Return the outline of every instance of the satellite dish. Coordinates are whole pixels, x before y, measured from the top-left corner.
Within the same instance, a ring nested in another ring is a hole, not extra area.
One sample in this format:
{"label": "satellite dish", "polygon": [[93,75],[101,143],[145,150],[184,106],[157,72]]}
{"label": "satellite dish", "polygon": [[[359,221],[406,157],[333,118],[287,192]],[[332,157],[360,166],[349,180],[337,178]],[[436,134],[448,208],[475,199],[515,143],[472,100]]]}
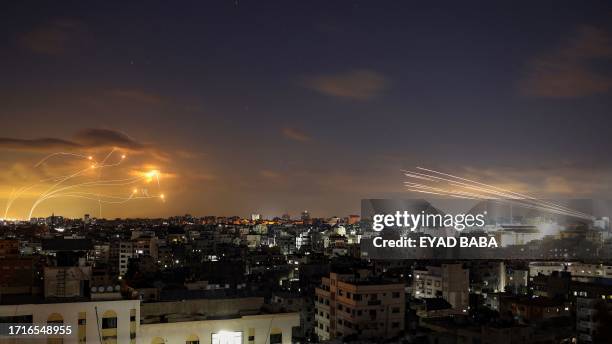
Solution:
{"label": "satellite dish", "polygon": [[112,292],[113,290],[113,286],[108,286],[106,289],[107,292]]}
{"label": "satellite dish", "polygon": [[104,292],[104,287],[103,286],[99,286],[98,288],[98,292]]}
{"label": "satellite dish", "polygon": [[114,288],[115,291],[119,291],[120,289],[120,285],[116,285]]}
{"label": "satellite dish", "polygon": [[96,287],[92,287],[90,288],[91,292],[95,292],[94,293],[98,290],[97,289]]}

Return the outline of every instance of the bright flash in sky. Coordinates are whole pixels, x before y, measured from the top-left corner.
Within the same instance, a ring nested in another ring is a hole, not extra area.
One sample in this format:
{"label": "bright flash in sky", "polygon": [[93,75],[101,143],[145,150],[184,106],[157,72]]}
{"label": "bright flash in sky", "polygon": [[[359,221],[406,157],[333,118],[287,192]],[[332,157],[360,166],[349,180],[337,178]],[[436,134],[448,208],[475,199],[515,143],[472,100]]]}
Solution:
{"label": "bright flash in sky", "polygon": [[151,171],[145,173],[146,181],[146,182],[150,182],[154,179],[152,178],[158,178],[159,176],[159,171],[155,170],[151,170]]}

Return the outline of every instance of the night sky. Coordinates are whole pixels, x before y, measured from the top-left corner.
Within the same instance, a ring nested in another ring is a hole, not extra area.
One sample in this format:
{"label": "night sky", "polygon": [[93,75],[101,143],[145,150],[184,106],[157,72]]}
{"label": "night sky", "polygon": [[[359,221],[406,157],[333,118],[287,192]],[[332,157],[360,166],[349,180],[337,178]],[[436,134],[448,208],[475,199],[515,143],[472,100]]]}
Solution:
{"label": "night sky", "polygon": [[[144,199],[103,206],[103,217],[155,217],[190,213],[196,215],[247,215],[253,212],[276,217],[287,211],[294,216],[306,208],[315,216],[342,216],[359,211],[360,198],[415,197],[403,189],[401,169],[426,166],[544,197],[612,197],[612,2],[588,1],[427,2],[419,4],[393,1],[226,1],[162,2],[4,1],[0,6],[0,207],[19,188],[69,173],[90,162],[70,156],[56,156],[35,168],[35,163],[54,152],[71,152],[101,160],[112,148],[127,156],[123,165],[83,178],[118,179],[152,170],[160,171],[160,185],[145,187],[153,195],[165,194],[165,199]],[[41,203],[33,215],[100,216],[98,201],[59,196]],[[23,219],[46,184],[24,192],[6,215]],[[113,187],[111,191],[100,187],[96,192],[130,193],[132,186]]]}

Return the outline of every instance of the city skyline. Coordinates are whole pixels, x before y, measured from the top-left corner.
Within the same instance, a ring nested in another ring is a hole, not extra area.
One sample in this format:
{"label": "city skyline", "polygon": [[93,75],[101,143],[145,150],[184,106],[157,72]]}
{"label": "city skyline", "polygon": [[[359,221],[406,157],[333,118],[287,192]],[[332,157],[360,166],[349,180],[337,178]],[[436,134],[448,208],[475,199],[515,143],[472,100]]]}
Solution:
{"label": "city skyline", "polygon": [[612,1],[557,0],[404,2],[355,0],[326,1],[234,0],[193,1],[21,1],[0,1],[0,171],[0,342],[191,344],[427,343],[578,344],[612,343],[612,143]]}
{"label": "city skyline", "polygon": [[[307,209],[320,218],[359,213],[360,199],[419,197],[405,190],[403,170],[424,166],[540,197],[605,198],[612,196],[610,119],[612,7],[606,2],[555,2],[499,4],[449,3],[444,10],[433,5],[390,4],[385,6],[356,1],[317,5],[231,1],[168,7],[163,4],[37,4],[26,2],[1,4],[7,19],[2,22],[0,101],[0,211],[20,188],[88,167],[91,159],[100,162],[114,149],[113,162],[125,155],[124,162],[115,168],[94,168],[87,180],[112,180],[142,176],[136,185],[92,188],[91,194],[111,193],[128,199],[133,193],[153,198],[100,206],[100,200],[59,198],[42,201],[31,215],[40,217],[54,213],[76,218],[88,213],[105,217],[163,217],[182,214],[230,216],[260,213],[266,217],[295,214]],[[26,218],[39,195],[32,189],[15,201],[6,217]],[[77,154],[82,157],[56,156],[37,166],[41,159],[58,152]],[[159,187],[145,180],[153,170],[161,177]],[[43,184],[38,191],[43,192],[52,185]]]}

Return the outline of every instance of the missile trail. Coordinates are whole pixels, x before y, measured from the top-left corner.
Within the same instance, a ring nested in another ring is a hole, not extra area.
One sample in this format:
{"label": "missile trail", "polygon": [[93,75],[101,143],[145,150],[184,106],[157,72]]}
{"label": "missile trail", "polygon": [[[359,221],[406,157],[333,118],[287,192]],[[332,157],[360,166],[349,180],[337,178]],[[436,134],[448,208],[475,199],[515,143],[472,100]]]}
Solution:
{"label": "missile trail", "polygon": [[[154,179],[157,185],[157,189],[161,190],[160,172],[156,170],[145,172],[140,172],[136,177],[103,179],[103,171],[119,166],[126,160],[126,154],[121,154],[116,160],[111,158],[118,152],[118,148],[112,148],[101,161],[97,161],[94,156],[68,152],[56,152],[46,156],[34,164],[34,168],[38,168],[50,160],[64,156],[84,160],[89,167],[78,169],[68,174],[46,178],[34,183],[12,189],[5,206],[4,218],[8,218],[9,211],[16,201],[28,192],[32,192],[36,195],[28,213],[28,219],[32,217],[34,212],[40,204],[48,200],[62,198],[76,198],[94,201],[98,203],[99,212],[101,217],[103,204],[123,204],[131,201],[157,198],[165,202],[165,196],[162,192],[154,196],[144,192],[140,195],[137,188],[133,188],[129,194],[124,195],[120,193],[108,192],[116,189],[148,182]],[[93,171],[93,176],[88,172]],[[111,159],[116,161],[109,163]]]}
{"label": "missile trail", "polygon": [[[472,199],[493,200],[497,203],[504,204],[510,204],[532,209],[537,209],[557,214],[592,220],[594,216],[548,201],[540,200],[532,196],[465,178],[421,167],[415,167],[421,172],[402,170],[400,171],[408,178],[417,180],[420,182],[403,182],[408,191],[420,193],[433,194],[461,198]],[[434,182],[436,186],[427,185]]]}

